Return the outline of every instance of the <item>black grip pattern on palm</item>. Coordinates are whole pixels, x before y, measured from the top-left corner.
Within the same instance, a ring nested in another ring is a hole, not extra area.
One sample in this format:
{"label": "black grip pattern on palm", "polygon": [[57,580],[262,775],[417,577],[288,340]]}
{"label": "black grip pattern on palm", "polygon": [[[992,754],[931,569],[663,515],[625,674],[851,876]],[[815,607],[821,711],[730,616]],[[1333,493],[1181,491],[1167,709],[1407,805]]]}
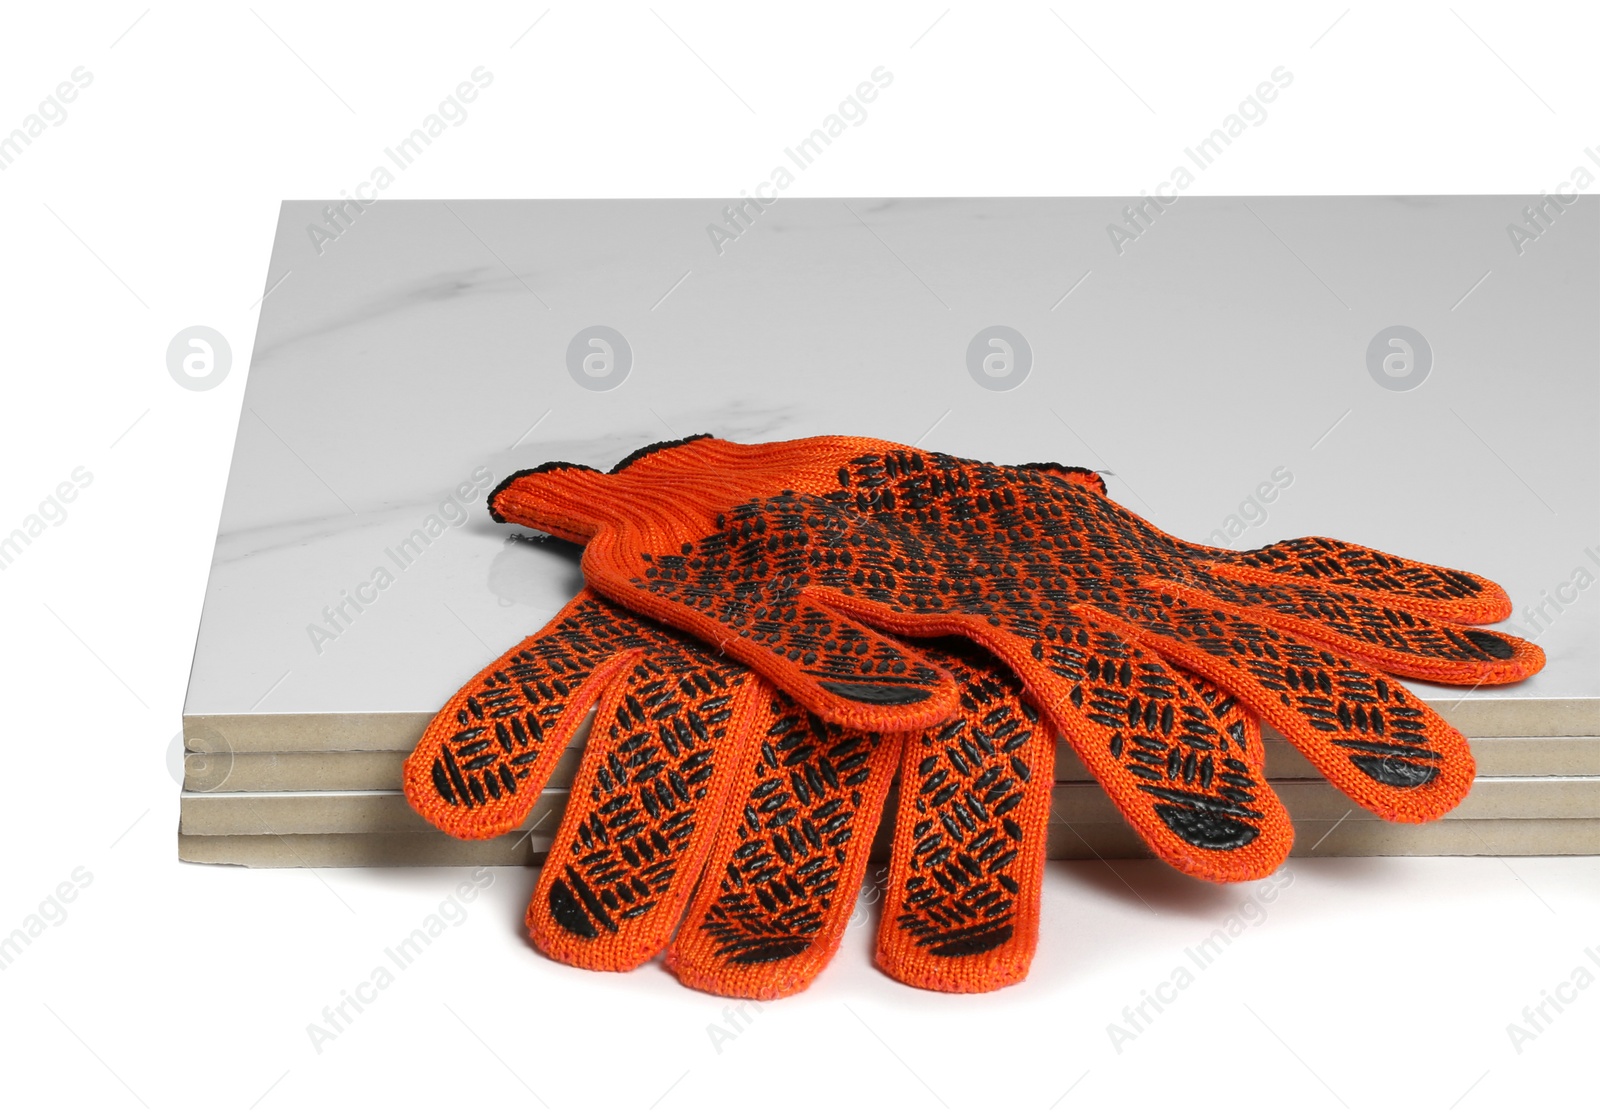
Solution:
{"label": "black grip pattern on palm", "polygon": [[[1469,788],[1474,769],[1464,740],[1385,672],[1460,684],[1522,679],[1543,664],[1538,647],[1506,635],[1459,626],[1504,616],[1504,593],[1471,576],[1332,541],[1300,540],[1244,554],[1183,544],[1106,498],[1101,487],[1042,469],[1003,467],[901,448],[853,456],[837,466],[836,485],[820,492],[770,491],[720,510],[713,533],[649,551],[624,532],[586,552],[584,568],[600,591],[675,624],[685,624],[786,688],[800,702],[846,721],[875,725],[870,688],[841,713],[835,681],[823,658],[836,651],[834,633],[854,624],[907,635],[961,635],[977,640],[1011,666],[1127,813],[1140,810],[1139,797],[1118,764],[1130,729],[1151,702],[1184,721],[1182,738],[1192,751],[1178,766],[1201,765],[1219,744],[1220,727],[1175,664],[1222,686],[1276,727],[1355,800],[1388,819],[1425,820],[1453,807]],[[925,662],[908,649],[889,666]]]}
{"label": "black grip pattern on palm", "polygon": [[960,693],[959,716],[925,731],[904,734],[856,732],[827,724],[779,694],[772,705],[774,720],[759,751],[752,789],[709,864],[725,868],[706,882],[671,952],[671,964],[690,984],[735,995],[753,992],[738,970],[814,951],[819,931],[851,911],[871,839],[860,828],[876,823],[887,788],[886,776],[898,770],[899,788],[876,960],[886,972],[913,986],[950,990],[988,990],[1023,979],[1035,949],[1055,745],[1009,674],[976,648],[945,645],[920,649],[955,680]]}
{"label": "black grip pattern on palm", "polygon": [[[968,796],[960,815],[975,824],[943,849],[907,858],[897,847],[892,879],[913,884],[887,912],[882,941],[888,971],[910,983],[938,986],[949,978],[940,961],[952,936],[966,944],[961,972],[969,988],[989,988],[1023,978],[1035,944],[1053,748],[1047,735],[1035,735],[1016,683],[975,648],[928,649],[929,658],[962,683],[964,718],[926,732],[882,733],[849,730],[820,721],[742,666],[691,640],[584,592],[546,627],[488,665],[439,712],[405,766],[406,796],[421,815],[458,837],[489,837],[522,823],[593,704],[595,718],[526,920],[535,942],[549,955],[575,965],[606,970],[629,969],[659,954],[683,919],[669,962],[687,985],[737,996],[771,997],[799,990],[826,965],[849,919],[892,779],[903,764],[958,749],[970,759],[948,785]],[[943,803],[907,799],[898,812],[897,831],[924,836]],[[945,936],[901,940],[901,922],[944,926]],[[936,874],[946,857],[968,866],[960,880]],[[960,937],[958,925],[977,919],[985,925],[977,936]],[[1236,874],[1254,874],[1254,863],[1240,863]]]}
{"label": "black grip pattern on palm", "polygon": [[[830,958],[851,912],[893,777],[901,781],[878,952],[882,968],[907,983],[936,989],[985,990],[1022,979],[1035,948],[1055,742],[1010,675],[983,652],[959,641],[922,645],[918,650],[958,687],[957,716],[927,730],[899,733],[852,730],[822,721],[744,667],[679,634],[584,591],[547,626],[480,671],[436,716],[405,768],[407,798],[424,817],[458,837],[488,837],[521,824],[593,706],[593,724],[528,914],[528,929],[545,953],[575,965],[608,970],[630,969],[660,953],[683,920],[668,961],[688,985],[734,996],[772,997],[802,988]],[[1226,730],[1216,769],[1182,760],[1181,723],[1150,704],[1132,722],[1124,767],[1152,808],[1192,842],[1154,846],[1181,868],[1229,881],[1261,876],[1285,856],[1287,819],[1261,776],[1262,753],[1253,723],[1225,694],[1205,692]]]}

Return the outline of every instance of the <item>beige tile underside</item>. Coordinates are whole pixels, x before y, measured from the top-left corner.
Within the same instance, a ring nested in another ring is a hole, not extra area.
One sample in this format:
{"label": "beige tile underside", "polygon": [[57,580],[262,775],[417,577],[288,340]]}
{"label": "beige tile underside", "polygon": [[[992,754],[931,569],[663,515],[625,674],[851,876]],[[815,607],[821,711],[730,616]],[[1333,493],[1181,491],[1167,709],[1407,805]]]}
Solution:
{"label": "beige tile underside", "polygon": [[[179,829],[190,835],[400,832],[432,830],[398,792],[292,793],[183,793]],[[1461,804],[1446,819],[1475,822],[1532,818],[1600,818],[1600,777],[1558,778],[1482,777]],[[1373,818],[1325,781],[1293,778],[1273,782],[1273,787],[1297,824],[1313,827],[1317,821],[1331,822],[1347,818]],[[1054,814],[1075,828],[1103,828],[1123,821],[1105,793],[1093,782],[1056,783],[1053,792]],[[553,830],[570,796],[565,790],[548,790],[537,799],[528,816],[531,830]]]}
{"label": "beige tile underside", "polygon": [[[306,791],[399,791],[405,751],[343,751],[254,753],[200,752],[187,754],[184,790],[193,792]],[[1555,738],[1483,738],[1470,741],[1480,776],[1600,776],[1600,737],[1559,737]],[[1279,739],[1267,739],[1268,778],[1316,778],[1316,769],[1297,751]],[[1062,781],[1089,780],[1088,772],[1069,746],[1058,744],[1055,774]],[[577,767],[580,751],[575,745],[562,754],[547,785],[551,789],[567,788]]]}
{"label": "beige tile underside", "polygon": [[[263,867],[360,867],[450,865],[540,865],[550,842],[550,834],[516,835],[475,842],[459,841],[434,831],[392,833],[244,835],[179,835],[179,857],[185,861]],[[1302,828],[1295,844],[1294,856],[1479,856],[1600,855],[1600,819],[1510,819],[1490,821],[1445,820],[1421,826],[1402,826],[1353,817],[1333,830]],[[1097,831],[1051,825],[1047,852],[1052,859],[1145,858],[1151,855],[1126,824]],[[882,862],[888,847],[880,833],[873,856]]]}
{"label": "beige tile underside", "polygon": [[[182,723],[190,751],[267,752],[408,751],[420,738],[433,712],[347,712],[339,713],[221,714],[186,714]],[[1431,705],[1448,722],[1472,739],[1504,738],[1525,739],[1553,737],[1600,738],[1600,698],[1487,699],[1482,691]],[[1277,733],[1267,726],[1263,736],[1271,740]]]}

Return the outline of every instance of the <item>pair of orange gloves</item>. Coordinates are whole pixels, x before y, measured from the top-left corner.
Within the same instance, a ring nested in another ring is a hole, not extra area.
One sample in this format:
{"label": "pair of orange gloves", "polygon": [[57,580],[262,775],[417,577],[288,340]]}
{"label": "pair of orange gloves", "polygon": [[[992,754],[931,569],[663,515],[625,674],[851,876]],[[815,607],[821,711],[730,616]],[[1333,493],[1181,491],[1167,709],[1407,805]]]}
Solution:
{"label": "pair of orange gloves", "polygon": [[728,996],[769,999],[802,990],[832,956],[850,916],[893,780],[899,785],[877,957],[892,977],[928,989],[976,993],[1022,980],[1035,950],[1056,737],[1062,735],[1155,854],[1183,872],[1220,883],[1265,877],[1289,854],[1292,824],[1264,777],[1259,721],[1270,723],[1358,805],[1390,821],[1432,821],[1460,803],[1475,776],[1467,741],[1392,677],[1475,685],[1522,680],[1544,664],[1540,648],[1513,636],[1470,627],[1509,616],[1506,593],[1481,577],[1315,536],[1237,553],[1178,541],[1109,499],[1098,474],[1048,463],[1008,468],[850,436],[746,446],[703,436],[641,449],[609,473],[559,462],[508,477],[488,499],[493,516],[582,544],[586,588],[547,626],[484,669],[435,718],[406,765],[404,789],[415,810],[451,836],[485,839],[519,826],[592,707],[595,713],[577,777],[526,917],[533,940],[550,957],[589,969],[629,970],[668,948],[667,963],[686,985]]}

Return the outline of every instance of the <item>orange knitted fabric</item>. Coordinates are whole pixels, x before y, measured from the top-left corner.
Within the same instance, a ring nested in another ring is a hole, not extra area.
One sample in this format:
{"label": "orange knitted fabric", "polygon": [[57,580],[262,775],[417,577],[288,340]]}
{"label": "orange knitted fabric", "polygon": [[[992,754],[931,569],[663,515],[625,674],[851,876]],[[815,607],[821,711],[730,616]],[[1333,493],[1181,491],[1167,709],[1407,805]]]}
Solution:
{"label": "orange knitted fabric", "polygon": [[403,788],[414,809],[434,826],[460,839],[488,838],[522,824],[592,707],[596,715],[565,814],[528,911],[528,928],[541,950],[566,963],[601,970],[631,969],[659,953],[671,936],[710,846],[718,819],[756,735],[772,690],[735,663],[582,592],[544,628],[503,655],[461,688],[432,721],[404,766]]}
{"label": "orange knitted fabric", "polygon": [[[850,731],[828,725],[781,700],[743,809],[722,832],[708,871],[668,956],[668,964],[687,985],[728,996],[769,999],[805,988],[832,954],[853,910],[890,777],[899,769],[900,787],[879,935],[878,964],[893,977],[916,987],[957,992],[982,992],[1023,980],[1036,948],[1054,753],[1052,736],[1021,698],[1019,685],[980,652],[948,645],[919,650],[956,681],[961,715],[933,729],[905,734]],[[1234,871],[1254,874],[1244,858],[1236,860]]]}
{"label": "orange knitted fabric", "polygon": [[[859,439],[818,439],[761,448],[698,439],[641,451],[609,475],[558,463],[508,479],[490,497],[494,514],[585,542],[585,573],[604,590],[704,636],[759,669],[766,679],[693,640],[584,591],[549,625],[479,673],[434,719],[406,766],[406,794],[421,815],[460,838],[499,835],[521,823],[593,704],[596,719],[527,916],[532,939],[551,957],[594,969],[631,969],[672,943],[667,962],[687,985],[732,996],[770,998],[804,989],[834,953],[852,910],[892,777],[901,780],[877,960],[886,973],[923,988],[974,992],[1021,980],[1035,949],[1056,730],[1064,732],[1125,816],[1158,855],[1185,872],[1220,882],[1260,878],[1280,865],[1293,840],[1288,816],[1266,782],[1255,710],[1268,718],[1359,803],[1388,819],[1434,819],[1460,802],[1474,771],[1465,740],[1369,663],[1427,678],[1519,678],[1543,664],[1538,648],[1512,637],[1457,627],[1504,618],[1510,603],[1492,582],[1335,541],[1308,537],[1239,554],[1175,541],[1108,500],[1097,475],[1054,465],[996,468]],[[965,641],[897,642],[876,632],[965,635],[1002,658],[1017,676]]]}
{"label": "orange knitted fabric", "polygon": [[[583,591],[547,626],[481,671],[435,717],[405,766],[404,789],[418,813],[453,836],[477,839],[507,832],[522,822],[594,701],[595,717],[561,822],[528,909],[527,926],[536,945],[553,959],[596,970],[630,970],[660,953],[688,911],[668,962],[686,985],[733,996],[769,999],[803,989],[831,958],[852,914],[890,783],[899,769],[908,792],[901,796],[880,953],[885,970],[910,984],[977,992],[1021,980],[1034,951],[1052,779],[1053,740],[1022,701],[1016,681],[975,648],[927,648],[924,654],[958,682],[962,717],[931,730],[903,734],[850,731],[822,722],[736,663]],[[1287,842],[1247,853],[1236,848],[1217,869],[1226,880],[1260,876],[1277,867]]]}
{"label": "orange knitted fabric", "polygon": [[[480,671],[435,717],[405,766],[404,791],[419,814],[457,838],[488,838],[521,824],[594,703],[594,719],[564,814],[528,909],[527,924],[535,944],[551,958],[591,969],[626,971],[659,954],[683,920],[667,962],[687,985],[731,996],[770,998],[802,990],[830,959],[850,918],[892,777],[901,780],[877,955],[884,970],[909,985],[968,993],[996,988],[1024,978],[1034,951],[1053,773],[1054,735],[1022,697],[1019,683],[981,651],[955,642],[918,647],[958,689],[958,717],[926,730],[901,733],[845,730],[804,711],[741,665],[583,591],[547,626]],[[1189,680],[1225,729],[1211,766],[1166,765],[1181,748],[1182,725],[1157,716],[1124,761],[1168,833],[1157,850],[1184,871],[1223,882],[1260,878],[1279,866],[1293,841],[1288,818],[1262,776],[1262,750],[1254,721],[1228,696]]]}
{"label": "orange knitted fabric", "polygon": [[953,715],[957,688],[926,656],[887,636],[961,636],[979,643],[1015,672],[1045,717],[1062,731],[1126,816],[1162,856],[1181,864],[1188,853],[1142,789],[1151,760],[1129,768],[1129,756],[1163,754],[1141,739],[1158,723],[1180,743],[1166,766],[1211,773],[1223,729],[1178,667],[1211,682],[1274,726],[1356,802],[1388,820],[1434,819],[1459,803],[1475,775],[1466,740],[1386,673],[1474,686],[1523,679],[1543,666],[1542,650],[1515,636],[1462,626],[1505,618],[1510,604],[1501,588],[1478,577],[1327,539],[1307,538],[1239,554],[1178,541],[1112,501],[1087,471],[989,465],[866,438],[826,437],[750,446],[702,437],[639,451],[610,474],[558,462],[508,478],[489,498],[496,515],[587,543],[582,564],[590,587],[613,600],[690,632],[750,666],[806,708],[847,727],[906,730],[930,725]]}

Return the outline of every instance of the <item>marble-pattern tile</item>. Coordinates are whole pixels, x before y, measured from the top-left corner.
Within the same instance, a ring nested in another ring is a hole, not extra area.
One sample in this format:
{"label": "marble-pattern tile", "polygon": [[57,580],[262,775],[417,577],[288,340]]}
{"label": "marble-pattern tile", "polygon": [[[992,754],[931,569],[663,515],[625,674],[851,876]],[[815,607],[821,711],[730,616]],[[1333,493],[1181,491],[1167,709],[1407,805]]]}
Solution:
{"label": "marble-pattern tile", "polygon": [[[307,232],[325,203],[285,203],[271,264],[186,704],[191,727],[289,715],[310,736],[360,732],[352,714],[406,718],[436,709],[477,667],[547,621],[581,583],[572,551],[530,545],[488,518],[482,499],[503,474],[553,458],[609,466],[636,445],[704,430],[743,440],[860,432],[995,461],[1057,460],[1111,470],[1111,494],[1172,532],[1195,539],[1221,531],[1239,548],[1303,534],[1327,534],[1480,572],[1507,585],[1518,607],[1517,630],[1546,646],[1549,668],[1524,684],[1467,693],[1423,685],[1418,692],[1477,735],[1600,735],[1600,456],[1595,212],[1579,207],[1519,257],[1504,234],[1523,202],[1507,197],[1184,199],[1117,253],[1107,232],[1127,200],[782,200],[717,253],[707,232],[725,202],[378,202],[317,253]],[[1412,325],[1431,342],[1434,368],[1419,388],[1392,392],[1368,373],[1368,341],[1393,324]],[[1032,347],[1032,370],[1016,389],[993,392],[968,373],[967,343],[996,323],[1019,330]],[[596,323],[618,329],[632,348],[631,372],[617,388],[595,392],[568,373],[568,342]],[[1278,469],[1293,475],[1268,504],[1247,504]]]}

